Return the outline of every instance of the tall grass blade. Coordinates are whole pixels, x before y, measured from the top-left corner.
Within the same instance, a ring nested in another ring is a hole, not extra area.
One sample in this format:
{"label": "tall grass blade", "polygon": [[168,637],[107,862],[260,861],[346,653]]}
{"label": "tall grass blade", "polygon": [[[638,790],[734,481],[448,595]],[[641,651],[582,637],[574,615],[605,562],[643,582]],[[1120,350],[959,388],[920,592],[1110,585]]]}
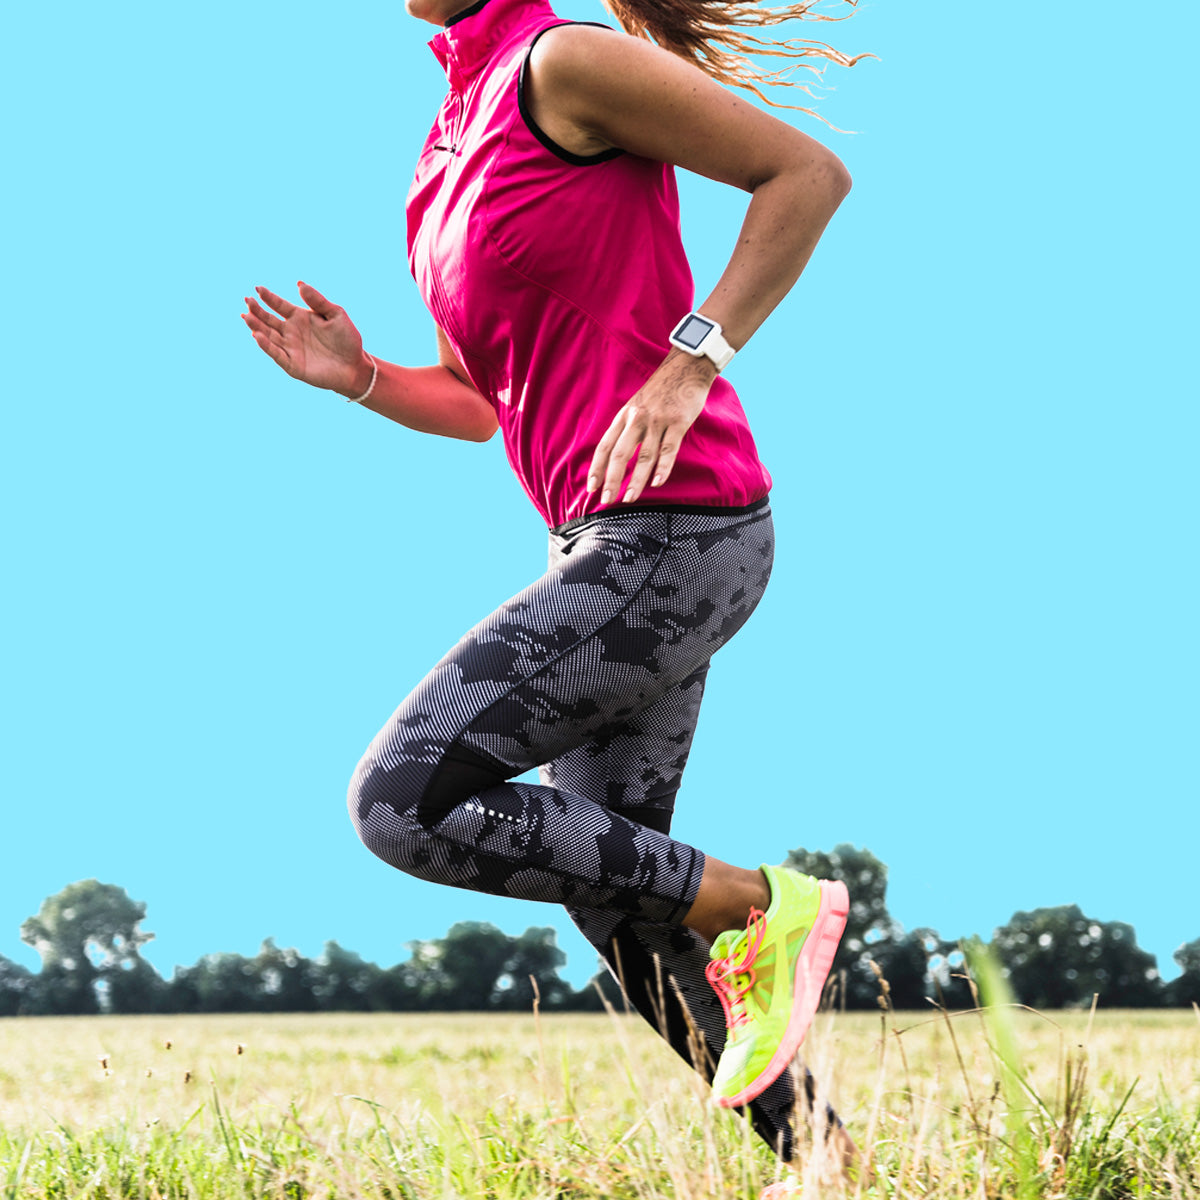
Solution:
{"label": "tall grass blade", "polygon": [[1000,1070],[1000,1082],[1006,1105],[1006,1126],[1016,1178],[1016,1194],[1019,1200],[1037,1200],[1041,1193],[1037,1155],[1029,1122],[1025,1115],[1029,1099],[1033,1099],[1045,1110],[1027,1083],[1021,1061],[1012,1018],[1014,999],[1007,981],[989,947],[978,939],[971,939],[964,947],[971,971],[978,984],[983,1002],[983,1017]]}

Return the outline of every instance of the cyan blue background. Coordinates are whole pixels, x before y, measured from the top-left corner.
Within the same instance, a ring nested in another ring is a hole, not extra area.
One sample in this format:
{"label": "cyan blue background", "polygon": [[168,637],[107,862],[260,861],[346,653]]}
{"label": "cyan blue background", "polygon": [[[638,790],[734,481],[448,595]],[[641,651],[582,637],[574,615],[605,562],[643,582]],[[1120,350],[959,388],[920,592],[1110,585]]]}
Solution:
{"label": "cyan blue background", "polygon": [[[22,5],[10,14],[3,56],[8,174],[5,267],[5,670],[0,952],[33,965],[18,924],[66,882],[95,875],[149,903],[150,959],[165,972],[214,949],[252,953],[267,934],[312,956],[331,937],[386,965],[461,918],[558,926],[578,983],[595,959],[558,909],[437,888],[393,872],[362,849],[345,818],[344,788],[360,752],[397,703],[463,630],[542,570],[545,531],[508,471],[499,442],[480,447],[418,436],[289,379],[258,351],[237,315],[256,282],[291,295],[302,277],[348,308],[372,352],[410,364],[432,361],[433,332],[405,268],[403,202],[412,165],[444,86],[423,25],[374,0],[340,9],[302,0],[286,5]],[[1173,949],[1200,934],[1196,477],[1194,101],[1186,48],[1200,32],[1194,5],[1130,10],[1109,0],[1025,10],[967,4],[861,3],[853,20],[810,30],[846,50],[878,53],[849,72],[831,66],[822,112],[853,136],[789,115],[844,158],[856,183],[800,282],[732,369],[775,483],[779,566],[760,613],[717,662],[678,812],[677,835],[745,866],[844,841],[867,846],[891,866],[890,908],[905,925],[987,934],[1019,908],[1075,902],[1094,918],[1128,920],[1169,977]],[[684,227],[702,298],[731,251],[747,198],[707,181],[683,178]],[[604,20],[598,4],[571,0],[563,15]]]}

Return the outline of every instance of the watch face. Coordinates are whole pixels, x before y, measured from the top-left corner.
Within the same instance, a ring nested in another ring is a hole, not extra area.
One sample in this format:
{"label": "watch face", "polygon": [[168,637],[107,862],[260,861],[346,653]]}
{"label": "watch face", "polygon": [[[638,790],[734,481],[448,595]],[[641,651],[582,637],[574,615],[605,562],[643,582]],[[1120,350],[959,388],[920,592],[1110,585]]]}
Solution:
{"label": "watch face", "polygon": [[694,350],[698,348],[706,336],[714,327],[714,323],[696,314],[691,314],[681,323],[672,336],[676,340],[689,349]]}

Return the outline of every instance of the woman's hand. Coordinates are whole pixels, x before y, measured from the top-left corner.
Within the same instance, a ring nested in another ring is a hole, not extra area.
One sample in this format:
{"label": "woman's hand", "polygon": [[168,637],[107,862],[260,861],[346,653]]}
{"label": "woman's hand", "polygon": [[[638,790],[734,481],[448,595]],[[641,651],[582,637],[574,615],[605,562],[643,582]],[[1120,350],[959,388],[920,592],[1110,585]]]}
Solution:
{"label": "woman's hand", "polygon": [[718,372],[711,360],[674,349],[633,397],[619,411],[597,447],[589,471],[587,488],[589,495],[602,485],[601,504],[607,504],[616,499],[629,463],[636,453],[637,461],[621,502],[629,503],[639,498],[649,480],[650,487],[660,487],[671,474],[682,439],[702,410],[712,382]]}
{"label": "woman's hand", "polygon": [[260,285],[255,290],[261,299],[277,316],[249,297],[245,297],[249,312],[241,314],[258,345],[290,376],[314,386],[334,390],[349,396],[359,395],[368,386],[372,369],[363,352],[361,336],[343,308],[331,303],[314,288],[301,281],[297,287],[307,308],[295,305]]}

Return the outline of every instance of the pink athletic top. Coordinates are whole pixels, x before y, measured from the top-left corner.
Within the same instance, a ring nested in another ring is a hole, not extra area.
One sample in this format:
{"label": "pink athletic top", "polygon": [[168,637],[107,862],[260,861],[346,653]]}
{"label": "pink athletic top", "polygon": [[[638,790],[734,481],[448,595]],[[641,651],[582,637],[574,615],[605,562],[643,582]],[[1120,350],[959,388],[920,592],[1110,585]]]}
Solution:
{"label": "pink athletic top", "polygon": [[[453,19],[430,43],[451,85],[419,159],[407,204],[409,262],[419,290],[477,389],[495,406],[509,462],[551,528],[600,508],[599,492],[586,495],[586,475],[596,446],[618,411],[661,363],[670,349],[668,334],[694,304],[693,283],[681,240],[676,182],[672,166],[614,149],[583,158],[559,147],[538,128],[522,105],[521,84],[528,52],[539,33],[562,22],[543,0],[484,0]],[[717,376],[701,415],[685,435],[669,481],[642,494],[639,505],[741,506],[765,497],[771,485],[730,382]]]}

